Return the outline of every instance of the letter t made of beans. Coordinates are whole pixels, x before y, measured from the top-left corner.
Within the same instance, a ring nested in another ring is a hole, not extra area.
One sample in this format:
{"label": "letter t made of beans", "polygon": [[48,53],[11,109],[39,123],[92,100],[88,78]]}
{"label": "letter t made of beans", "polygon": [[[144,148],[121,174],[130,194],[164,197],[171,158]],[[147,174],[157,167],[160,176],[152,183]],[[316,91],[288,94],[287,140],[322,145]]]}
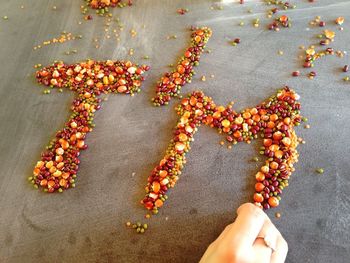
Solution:
{"label": "letter t made of beans", "polygon": [[91,132],[94,126],[93,122],[94,112],[100,108],[101,99],[97,97],[103,93],[120,93],[132,95],[140,90],[141,83],[144,80],[143,73],[150,68],[147,66],[138,66],[128,61],[113,61],[109,60],[101,62],[90,60],[70,65],[59,62],[39,70],[36,74],[38,82],[44,85],[59,89],[63,88],[67,88],[73,91],[77,94],[71,106],[72,114],[62,130],[58,131],[55,138],[47,145],[47,150],[42,153],[41,160],[36,163],[33,174],[29,179],[33,184],[35,188],[41,187],[47,192],[61,191],[75,186],[75,180],[80,162],[79,157],[80,151],[87,148],[85,141],[87,133]]}

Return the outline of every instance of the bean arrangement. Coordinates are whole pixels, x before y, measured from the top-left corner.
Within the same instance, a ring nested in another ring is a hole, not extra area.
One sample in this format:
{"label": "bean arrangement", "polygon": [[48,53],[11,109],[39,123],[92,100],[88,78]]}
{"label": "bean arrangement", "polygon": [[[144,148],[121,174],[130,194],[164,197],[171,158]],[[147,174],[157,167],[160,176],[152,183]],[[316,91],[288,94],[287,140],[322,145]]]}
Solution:
{"label": "bean arrangement", "polygon": [[[173,69],[163,74],[156,86],[156,93],[152,101],[153,105],[158,106],[168,105],[173,97],[181,98],[181,102],[175,107],[179,117],[174,133],[164,156],[148,177],[145,196],[140,202],[149,212],[145,218],[149,219],[151,212],[156,215],[168,197],[168,190],[174,187],[181,176],[194,136],[202,124],[215,128],[226,137],[228,148],[240,142],[249,143],[260,136],[264,139],[258,152],[266,158],[265,163],[255,175],[255,192],[252,197],[254,203],[264,209],[278,207],[284,189],[288,186],[290,177],[294,171],[294,165],[298,160],[297,145],[306,142],[297,136],[294,129],[301,121],[299,95],[287,86],[280,90],[276,94],[257,106],[238,112],[232,109],[232,103],[225,107],[216,105],[212,98],[199,91],[191,93],[182,99],[181,92],[182,87],[191,82],[195,73],[193,68],[199,65],[200,58],[212,34],[210,27],[190,27],[190,44]],[[85,141],[87,134],[94,129],[93,121],[95,112],[100,109],[102,101],[100,94],[117,93],[133,95],[139,92],[145,71],[149,70],[148,66],[139,66],[129,61],[98,61],[89,60],[70,65],[59,62],[37,71],[36,76],[39,83],[49,87],[44,93],[50,93],[51,88],[61,89],[66,88],[78,93],[71,106],[72,113],[64,128],[56,133],[56,137],[51,141],[35,166],[33,173],[29,180],[35,188],[41,188],[46,192],[61,192],[75,185],[80,162],[79,156],[81,151],[87,148]],[[343,56],[342,52],[327,46],[333,42],[336,34],[333,30],[326,29],[326,22],[317,17],[309,24],[322,28],[322,33],[318,35],[318,42],[323,50],[318,50],[312,45],[303,49],[302,61],[304,68],[313,68],[316,61],[327,55]],[[270,0],[264,2],[272,8],[267,10],[267,17],[272,20],[267,24],[267,29],[275,31],[292,26],[290,17],[280,11],[292,9],[296,7],[288,2]],[[84,15],[89,8],[96,9],[96,13],[106,17],[106,27],[115,21],[121,32],[124,26],[117,18],[113,20],[109,8],[122,7],[133,4],[131,0],[85,0],[86,5],[81,7]],[[71,33],[63,32],[60,36],[43,42],[34,48],[35,50],[47,45],[80,39],[81,35],[75,36]],[[139,233],[144,233],[148,228],[148,224],[127,222],[126,226],[134,229]],[[175,11],[180,15],[185,15],[190,9],[180,8]],[[241,44],[241,38],[235,38],[229,43],[234,46]],[[344,22],[344,17],[338,17],[333,23],[341,26]],[[314,70],[307,74],[310,79],[315,78],[317,74]],[[106,39],[110,38],[112,31],[105,27]],[[129,31],[132,37],[137,37],[137,30],[133,28]],[[253,27],[259,27],[260,19],[253,20]],[[344,72],[348,72],[349,66],[345,65],[340,69]],[[296,77],[300,75],[300,71],[293,71],[292,76]],[[322,174],[325,170],[319,167],[315,172]],[[93,20],[92,15],[86,15],[85,20]],[[133,55],[135,49],[129,48],[129,56]],[[218,6],[212,10],[222,10],[223,6]],[[113,32],[119,41],[116,27]],[[166,39],[177,39],[175,34]],[[238,26],[244,26],[244,22],[240,21]],[[278,55],[283,55],[283,51],[278,51]],[[95,38],[96,48],[99,39]],[[206,81],[205,75],[200,80]],[[145,54],[144,59],[150,59]],[[308,129],[311,125],[304,125]],[[143,24],[142,29],[147,27]],[[349,81],[348,77],[343,79]]]}
{"label": "bean arrangement", "polygon": [[88,147],[85,141],[87,134],[92,131],[94,126],[93,121],[95,112],[101,108],[101,100],[98,96],[104,93],[117,93],[133,95],[140,91],[141,84],[144,79],[143,75],[145,71],[149,70],[149,66],[138,66],[129,61],[113,61],[109,60],[104,62],[88,60],[83,62],[69,65],[59,62],[49,67],[37,71],[36,75],[38,82],[46,86],[59,89],[66,88],[70,89],[78,94],[74,100],[71,107],[72,113],[64,128],[56,133],[56,137],[51,141],[41,156],[41,160],[36,163],[33,174],[29,179],[35,188],[42,187],[45,192],[49,192],[62,191],[71,187],[75,187],[75,180],[78,170],[80,162],[79,158],[80,152]]}
{"label": "bean arrangement", "polygon": [[156,96],[152,100],[155,106],[167,105],[172,97],[177,97],[180,93],[181,88],[187,83],[190,83],[194,73],[193,67],[199,65],[200,56],[204,49],[206,44],[211,36],[212,32],[210,28],[206,27],[198,28],[193,27],[191,30],[192,31],[191,38],[191,44],[179,61],[175,69],[170,73],[165,73],[159,82],[156,88]]}
{"label": "bean arrangement", "polygon": [[293,164],[298,161],[298,154],[296,148],[298,144],[298,139],[293,128],[301,122],[299,95],[289,88],[285,87],[269,99],[253,108],[246,109],[239,113],[233,110],[231,105],[225,107],[216,105],[212,99],[199,90],[185,97],[176,108],[177,113],[180,117],[174,132],[174,137],[168,146],[165,156],[154,169],[148,179],[148,183],[146,187],[146,195],[141,202],[146,208],[156,214],[167,198],[166,194],[169,188],[173,188],[181,175],[181,171],[186,163],[186,155],[190,150],[190,142],[194,140],[194,135],[201,124],[207,125],[226,135],[226,139],[229,143],[236,144],[243,141],[249,143],[260,134],[263,138],[263,145],[260,150],[260,154],[265,155],[267,159],[265,164],[255,175],[256,181],[255,188],[256,192],[253,197],[255,203],[265,209],[278,206],[283,189],[288,186],[288,180],[294,170]]}

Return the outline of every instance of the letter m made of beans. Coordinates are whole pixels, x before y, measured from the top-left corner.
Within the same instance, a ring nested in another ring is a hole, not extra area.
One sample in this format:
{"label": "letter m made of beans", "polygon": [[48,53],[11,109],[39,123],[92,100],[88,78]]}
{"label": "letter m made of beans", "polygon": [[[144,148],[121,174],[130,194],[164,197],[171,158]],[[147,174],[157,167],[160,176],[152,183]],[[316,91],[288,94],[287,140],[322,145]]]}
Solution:
{"label": "letter m made of beans", "polygon": [[299,95],[286,86],[273,96],[255,107],[245,109],[239,113],[232,109],[232,105],[224,106],[217,106],[212,99],[200,91],[194,92],[183,99],[176,109],[179,119],[175,128],[174,137],[169,144],[165,155],[153,170],[148,178],[145,197],[141,202],[146,208],[156,214],[168,197],[166,193],[170,188],[174,187],[186,162],[186,155],[190,150],[190,142],[194,140],[194,135],[202,123],[217,130],[225,136],[229,146],[242,142],[249,143],[260,135],[263,139],[260,154],[266,157],[265,163],[255,175],[256,181],[255,187],[254,202],[265,209],[278,206],[283,189],[288,186],[288,181],[294,169],[293,165],[298,159],[298,154],[296,148],[298,144],[298,139],[293,127],[300,124],[301,117],[299,113],[300,109]]}
{"label": "letter m made of beans", "polygon": [[37,71],[36,75],[38,82],[46,86],[59,89],[67,88],[75,92],[76,96],[71,106],[72,114],[62,130],[57,131],[55,138],[49,144],[41,156],[41,160],[36,163],[33,174],[29,179],[33,184],[35,188],[41,187],[47,192],[61,191],[75,186],[75,180],[80,162],[79,157],[80,151],[87,148],[85,141],[86,135],[91,132],[94,126],[93,121],[94,113],[100,109],[101,99],[98,97],[103,93],[117,93],[133,95],[140,91],[141,84],[144,79],[143,73],[150,68],[147,66],[138,66],[128,61],[112,61],[108,60],[103,62],[88,60],[83,62],[69,65],[59,62]]}

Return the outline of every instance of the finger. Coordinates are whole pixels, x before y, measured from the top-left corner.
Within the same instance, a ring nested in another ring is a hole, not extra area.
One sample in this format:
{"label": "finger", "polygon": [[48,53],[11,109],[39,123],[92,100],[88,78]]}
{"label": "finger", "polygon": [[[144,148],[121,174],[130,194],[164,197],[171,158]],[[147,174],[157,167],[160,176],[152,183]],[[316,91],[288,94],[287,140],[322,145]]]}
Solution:
{"label": "finger", "polygon": [[266,246],[264,239],[260,238],[257,238],[254,243],[253,246],[254,258],[253,262],[266,263],[270,263],[272,253],[272,249]]}
{"label": "finger", "polygon": [[277,238],[276,251],[272,253],[271,259],[271,263],[284,263],[288,252],[288,245],[281,235]]}
{"label": "finger", "polygon": [[275,226],[270,220],[266,220],[263,226],[258,235],[258,237],[260,237],[264,239],[266,245],[271,247],[274,250],[276,250],[277,242],[278,237],[282,235],[280,233],[278,230]]}
{"label": "finger", "polygon": [[246,203],[239,207],[237,211],[238,216],[236,220],[227,232],[225,236],[231,239],[231,241],[235,247],[251,247],[263,226],[266,220],[269,220],[267,216],[261,209],[250,203]]}

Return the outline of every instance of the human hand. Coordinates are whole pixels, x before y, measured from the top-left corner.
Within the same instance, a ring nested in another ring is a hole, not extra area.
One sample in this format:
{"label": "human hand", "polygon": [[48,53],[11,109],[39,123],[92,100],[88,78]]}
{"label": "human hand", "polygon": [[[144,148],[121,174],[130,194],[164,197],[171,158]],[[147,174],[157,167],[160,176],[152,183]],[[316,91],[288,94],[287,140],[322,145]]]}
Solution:
{"label": "human hand", "polygon": [[281,234],[261,208],[258,207],[251,203],[247,203],[240,206],[237,211],[237,217],[234,223],[228,225],[220,235],[207,249],[200,261],[200,263],[284,263],[288,250],[288,246]]}

